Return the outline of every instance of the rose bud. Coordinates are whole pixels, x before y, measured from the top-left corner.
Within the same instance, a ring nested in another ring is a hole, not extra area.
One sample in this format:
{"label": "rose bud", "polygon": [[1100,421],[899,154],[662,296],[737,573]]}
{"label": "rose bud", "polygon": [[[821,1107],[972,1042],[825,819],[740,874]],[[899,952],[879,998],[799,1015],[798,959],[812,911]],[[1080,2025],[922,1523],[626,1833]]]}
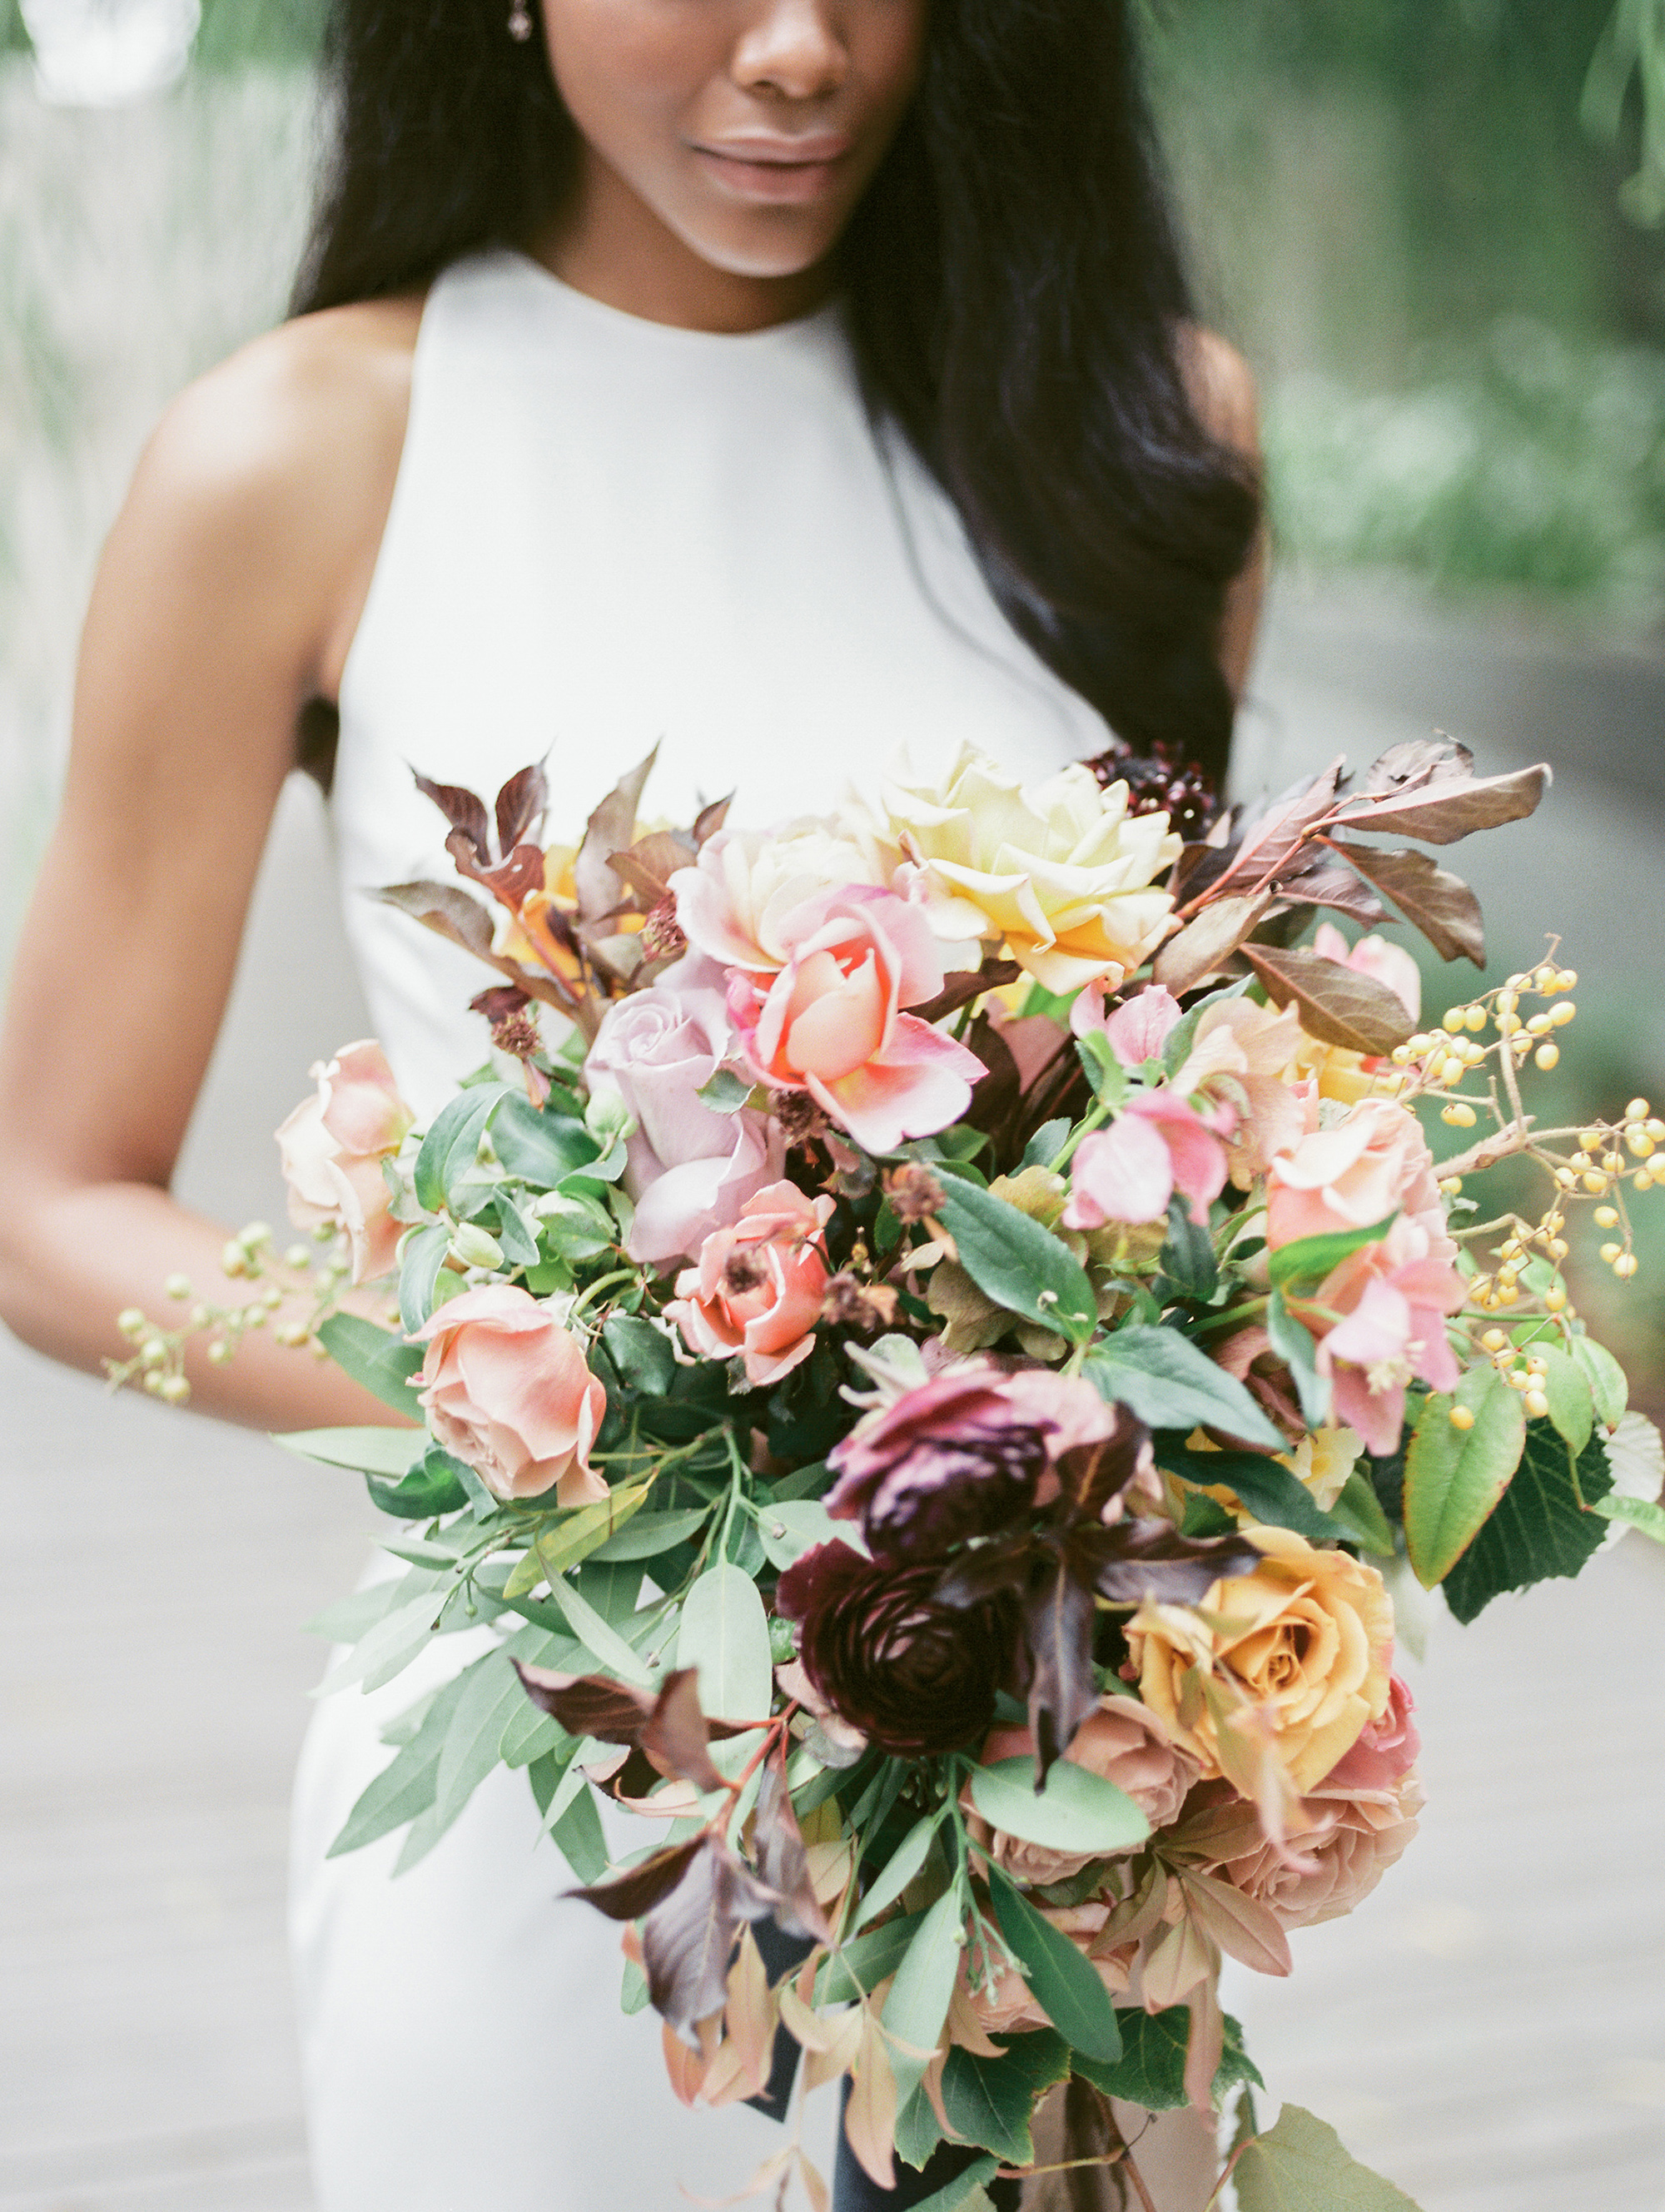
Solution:
{"label": "rose bud", "polygon": [[940,1605],[931,1595],[939,1570],[933,1566],[899,1570],[867,1560],[841,1542],[815,1547],[781,1576],[775,1601],[781,1615],[801,1624],[800,1659],[810,1680],[841,1717],[894,1757],[927,1757],[979,1741],[992,1723],[996,1692],[1011,1673],[1018,1626],[1018,1605],[1006,1595],[961,1610]]}

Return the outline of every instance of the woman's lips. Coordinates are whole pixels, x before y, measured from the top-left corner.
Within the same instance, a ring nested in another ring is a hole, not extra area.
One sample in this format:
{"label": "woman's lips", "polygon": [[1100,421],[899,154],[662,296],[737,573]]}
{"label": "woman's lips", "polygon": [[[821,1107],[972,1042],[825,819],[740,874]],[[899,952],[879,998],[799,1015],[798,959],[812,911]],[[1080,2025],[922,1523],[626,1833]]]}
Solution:
{"label": "woman's lips", "polygon": [[742,141],[695,143],[691,150],[718,184],[738,198],[768,204],[806,204],[821,198],[831,189],[850,148],[848,140],[828,137],[795,141]]}

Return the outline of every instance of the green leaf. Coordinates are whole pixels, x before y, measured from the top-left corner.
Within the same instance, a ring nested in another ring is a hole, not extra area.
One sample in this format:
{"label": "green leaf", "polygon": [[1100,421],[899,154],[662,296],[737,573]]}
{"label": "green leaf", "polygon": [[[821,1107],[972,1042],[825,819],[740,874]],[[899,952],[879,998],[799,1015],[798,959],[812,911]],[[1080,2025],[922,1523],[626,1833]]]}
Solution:
{"label": "green leaf", "polygon": [[1184,2076],[1191,2022],[1188,2008],[1177,2005],[1150,2016],[1139,2008],[1125,2008],[1118,2014],[1124,2050],[1118,2063],[1106,2066],[1078,2057],[1075,2070],[1106,2094],[1152,2112],[1179,2109],[1189,2102]]}
{"label": "green leaf", "polygon": [[1040,2094],[1069,2078],[1071,2056],[1060,2036],[1045,2031],[1012,2038],[999,2058],[979,2057],[957,2047],[950,2051],[941,2085],[945,2109],[956,2134],[995,2153],[1006,2164],[1027,2165],[1035,2157],[1030,2123]]}
{"label": "green leaf", "polygon": [[1231,2014],[1223,2014],[1223,2052],[1211,2091],[1217,2111],[1222,2110],[1231,2088],[1240,2084],[1266,2088],[1263,2076],[1244,2048],[1243,2027]]}
{"label": "green leaf", "polygon": [[916,2203],[913,2212],[993,2212],[992,2201],[987,2197],[985,2185],[997,2177],[1000,2160],[991,2155],[977,2160],[951,2179],[944,2187]]}
{"label": "green leaf", "polygon": [[1158,1258],[1161,1277],[1157,1289],[1164,1304],[1178,1297],[1202,1305],[1213,1297],[1218,1284],[1218,1266],[1209,1227],[1193,1219],[1188,1204],[1182,1197],[1175,1196],[1169,1207],[1169,1236]]}
{"label": "green leaf", "polygon": [[450,1247],[451,1231],[446,1224],[416,1229],[404,1242],[401,1257],[398,1292],[401,1323],[408,1335],[421,1329],[430,1317],[434,1306],[436,1285]]}
{"label": "green leaf", "polygon": [[783,1571],[807,1551],[824,1542],[848,1541],[854,1532],[851,1524],[833,1522],[824,1505],[814,1499],[763,1504],[757,1509],[757,1528],[765,1554],[777,1571]]}
{"label": "green leaf", "polygon": [[1577,1462],[1577,1480],[1568,1447],[1548,1421],[1533,1421],[1528,1428],[1522,1461],[1499,1504],[1443,1583],[1447,1603],[1456,1620],[1467,1625],[1499,1593],[1530,1586],[1547,1578],[1576,1577],[1600,1547],[1607,1533],[1607,1521],[1595,1508],[1610,1492],[1613,1480],[1601,1441],[1594,1436]]}
{"label": "green leaf", "polygon": [[410,1345],[398,1335],[353,1314],[338,1313],[324,1321],[317,1333],[331,1357],[343,1371],[383,1402],[409,1417],[416,1413],[416,1395],[407,1383],[420,1370],[424,1355],[422,1346]]}
{"label": "green leaf", "polygon": [[550,1599],[575,1638],[604,1669],[638,1686],[651,1686],[653,1678],[645,1662],[564,1577],[559,1577],[550,1587]]}
{"label": "green leaf", "polygon": [[678,1640],[678,1665],[698,1668],[700,1702],[707,1716],[728,1720],[767,1719],[770,1713],[774,1686],[767,1618],[757,1585],[740,1568],[726,1562],[711,1568],[694,1583],[683,1606]]}
{"label": "green leaf", "polygon": [[1063,1243],[1041,1224],[1002,1200],[957,1177],[944,1179],[944,1200],[939,1217],[955,1238],[960,1262],[982,1292],[1004,1309],[1079,1342],[1088,1341],[1097,1324],[1095,1294],[1088,1277]]}
{"label": "green leaf", "polygon": [[711,1110],[726,1115],[732,1114],[744,1107],[751,1094],[752,1085],[730,1068],[720,1066],[695,1095]]}
{"label": "green leaf", "polygon": [[636,1512],[628,1525],[597,1547],[591,1556],[593,1560],[608,1563],[651,1559],[690,1538],[708,1521],[712,1509],[708,1505],[678,1510]]}
{"label": "green leaf", "polygon": [[1658,1543],[1665,1546],[1665,1510],[1657,1503],[1626,1496],[1610,1495],[1592,1502],[1592,1511],[1611,1522],[1620,1522],[1636,1528]]}
{"label": "green leaf", "polygon": [[1131,1324],[1117,1330],[1088,1356],[1085,1372],[1108,1401],[1125,1403],[1147,1426],[1188,1431],[1199,1425],[1215,1426],[1245,1443],[1274,1452],[1286,1449],[1285,1441],[1245,1388],[1187,1338],[1165,1327]]}
{"label": "green leaf", "polygon": [[426,1454],[429,1440],[424,1429],[398,1430],[387,1426],[327,1428],[273,1434],[272,1441],[297,1455],[316,1462],[392,1479],[404,1475]]}
{"label": "green leaf", "polygon": [[921,2080],[947,2015],[964,1941],[965,1905],[957,1886],[948,1890],[925,1914],[900,1963],[884,2008],[883,2024],[891,2042],[890,2054],[896,2080],[898,2104],[904,2103]]}
{"label": "green leaf", "polygon": [[503,1099],[490,1123],[490,1143],[500,1164],[510,1176],[544,1192],[553,1188],[570,1172],[592,1165],[598,1156],[598,1145],[580,1120],[538,1109],[523,1095],[513,1093]]}
{"label": "green leaf", "polygon": [[1269,1276],[1273,1287],[1316,1288],[1345,1260],[1364,1247],[1381,1242],[1399,1217],[1397,1212],[1370,1227],[1330,1232],[1295,1241],[1273,1250],[1269,1255]]}
{"label": "green leaf", "polygon": [[995,1912],[1003,1936],[1022,1964],[1026,1979],[1051,2022],[1073,2050],[1109,2065],[1121,2057],[1122,2046],[1115,2006],[1096,1969],[1069,1937],[1053,1926],[992,1862],[986,1869]]}
{"label": "green leaf", "polygon": [[868,1993],[896,1971],[926,1917],[921,1912],[901,1917],[842,1944],[818,1971],[815,1989],[816,2006],[851,2001]]}
{"label": "green leaf", "polygon": [[610,1859],[599,1812],[592,1790],[587,1785],[581,1789],[550,1827],[551,1835],[580,1884],[592,1884],[600,1880],[608,1869]]}
{"label": "green leaf", "polygon": [[427,1520],[455,1511],[467,1504],[469,1494],[450,1455],[431,1446],[422,1461],[395,1485],[367,1477],[367,1485],[373,1504],[385,1514],[407,1521]]}
{"label": "green leaf", "polygon": [[334,1858],[362,1848],[413,1820],[433,1805],[437,1787],[441,1754],[453,1717],[468,1687],[469,1674],[465,1671],[443,1686],[430,1704],[418,1732],[362,1792],[325,1856]]}
{"label": "green leaf", "polygon": [[670,1394],[678,1372],[674,1348],[664,1332],[640,1316],[616,1313],[609,1317],[602,1330],[602,1343],[623,1385],[629,1389],[650,1396],[665,1396]]}
{"label": "green leaf", "polygon": [[1020,1169],[1036,1165],[1048,1167],[1062,1149],[1070,1133],[1071,1124],[1067,1117],[1059,1117],[1043,1125],[1028,1142],[1019,1164]]}
{"label": "green leaf", "polygon": [[1602,1346],[1586,1334],[1571,1338],[1570,1353],[1587,1375],[1592,1388],[1596,1414],[1604,1425],[1612,1430],[1624,1416],[1629,1403],[1629,1382],[1618,1360]]}
{"label": "green leaf", "polygon": [[1062,1851],[1109,1856],[1133,1849],[1150,1835],[1150,1825],[1133,1801],[1109,1781],[1066,1759],[1057,1759],[1050,1769],[1044,1791],[1036,1791],[1036,1761],[1030,1756],[974,1768],[970,1778],[971,1795],[977,1811],[995,1828],[1026,1841]]}
{"label": "green leaf", "polygon": [[1265,1324],[1273,1350],[1287,1363],[1295,1382],[1303,1417],[1310,1427],[1318,1428],[1328,1420],[1333,1403],[1333,1388],[1329,1378],[1320,1374],[1316,1366],[1315,1341],[1307,1328],[1290,1314],[1281,1291],[1274,1288],[1269,1297]]}
{"label": "green leaf", "polygon": [[1097,1100],[1115,1109],[1126,1100],[1128,1086],[1127,1073],[1117,1058],[1107,1036],[1103,1031],[1091,1031],[1076,1042],[1076,1049],[1082,1068]]}
{"label": "green leaf", "polygon": [[921,2170],[943,2139],[942,2130],[922,2081],[899,2107],[894,2134],[896,2156],[917,2170]]}
{"label": "green leaf", "polygon": [[422,1142],[415,1165],[413,1181],[416,1199],[426,1213],[436,1214],[447,1211],[452,1183],[477,1162],[480,1136],[504,1098],[514,1095],[507,1085],[492,1084],[474,1086],[459,1093],[443,1108]]}
{"label": "green leaf", "polygon": [[1330,1510],[1331,1517],[1366,1552],[1390,1559],[1396,1550],[1393,1531],[1368,1477],[1356,1468]]}
{"label": "green leaf", "polygon": [[918,1821],[901,1842],[868,1892],[864,1895],[852,1928],[858,1930],[895,1902],[924,1865],[934,1838],[945,1815],[945,1808],[942,1808]]}
{"label": "green leaf", "polygon": [[1236,2166],[1233,2179],[1241,2212],[1418,2212],[1413,2202],[1395,2186],[1354,2161],[1331,2128],[1303,2109],[1285,2104],[1275,2128],[1250,2144]]}
{"label": "green leaf", "polygon": [[1192,1451],[1162,1437],[1156,1441],[1156,1459],[1161,1469],[1201,1487],[1224,1486],[1234,1491],[1246,1509],[1264,1524],[1288,1528],[1314,1542],[1334,1542],[1345,1534],[1339,1522],[1321,1510],[1297,1475],[1272,1459],[1251,1453]]}
{"label": "green leaf", "polygon": [[[640,1509],[652,1488],[652,1478],[614,1489],[608,1498],[580,1508],[546,1526],[537,1537],[533,1549],[543,1574],[552,1582],[568,1569],[590,1557],[613,1535],[621,1531]],[[521,1588],[535,1587],[535,1578]]]}
{"label": "green leaf", "polygon": [[1549,1419],[1577,1457],[1588,1444],[1595,1426],[1595,1395],[1590,1376],[1575,1358],[1553,1342],[1534,1341],[1528,1348],[1530,1356],[1542,1359],[1545,1370],[1541,1385],[1549,1404]]}
{"label": "green leaf", "polygon": [[467,1689],[455,1708],[440,1757],[434,1801],[434,1820],[441,1832],[459,1817],[474,1790],[501,1762],[500,1744],[507,1723],[528,1701],[508,1656],[499,1649],[469,1673]]}
{"label": "green leaf", "polygon": [[[1403,1515],[1411,1564],[1424,1588],[1431,1589],[1445,1580],[1498,1504],[1521,1462],[1527,1423],[1522,1398],[1489,1364],[1464,1373],[1455,1397],[1440,1393],[1428,1398],[1407,1454]],[[1454,1427],[1449,1418],[1454,1404],[1465,1407],[1474,1417],[1470,1429]]]}

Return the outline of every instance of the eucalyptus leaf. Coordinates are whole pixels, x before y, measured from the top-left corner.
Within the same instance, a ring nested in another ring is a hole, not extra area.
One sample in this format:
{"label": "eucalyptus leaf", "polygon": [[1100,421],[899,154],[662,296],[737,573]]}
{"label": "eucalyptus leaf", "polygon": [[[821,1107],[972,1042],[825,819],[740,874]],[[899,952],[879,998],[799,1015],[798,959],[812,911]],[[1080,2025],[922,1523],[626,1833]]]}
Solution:
{"label": "eucalyptus leaf", "polygon": [[609,1563],[652,1559],[691,1538],[708,1522],[712,1510],[708,1505],[677,1510],[637,1512],[626,1526],[596,1547],[590,1556],[595,1561]]}
{"label": "eucalyptus leaf", "polygon": [[419,1428],[403,1430],[378,1426],[327,1428],[273,1434],[272,1441],[296,1455],[316,1462],[395,1480],[408,1473],[427,1451],[429,1440],[426,1431]]}
{"label": "eucalyptus leaf", "polygon": [[900,2104],[916,2088],[936,2048],[951,1997],[964,1942],[965,1903],[957,1886],[949,1889],[927,1910],[902,1959],[884,2008],[883,2024],[891,2044],[890,2054]]}
{"label": "eucalyptus leaf", "polygon": [[1036,1759],[1028,1756],[974,1768],[969,1780],[975,1810],[996,1830],[1047,1848],[1091,1856],[1114,1856],[1134,1849],[1150,1835],[1150,1825],[1133,1801],[1111,1783],[1067,1759],[1058,1759],[1051,1767],[1044,1790],[1037,1793]]}
{"label": "eucalyptus leaf", "polygon": [[902,1839],[862,1900],[852,1926],[857,1931],[894,1903],[923,1868],[946,1810],[942,1808],[919,1820]]}
{"label": "eucalyptus leaf", "polygon": [[726,1561],[708,1570],[694,1583],[683,1606],[678,1632],[677,1664],[698,1668],[701,1705],[708,1717],[732,1721],[769,1718],[773,1699],[773,1672],[767,1619],[757,1588],[750,1577]]}
{"label": "eucalyptus leaf", "polygon": [[1050,2022],[1073,2050],[1106,2064],[1121,2057],[1122,2045],[1114,2004],[1095,1966],[1069,1937],[1053,1926],[992,1862],[986,1869],[996,1916],[1003,1936],[1022,1964],[1025,1978]]}
{"label": "eucalyptus leaf", "polygon": [[834,1522],[823,1504],[815,1499],[761,1504],[757,1510],[757,1528],[764,1553],[776,1570],[782,1572],[806,1552],[825,1542],[842,1541],[860,1549],[853,1523]]}
{"label": "eucalyptus leaf", "polygon": [[640,1656],[562,1575],[550,1585],[550,1599],[576,1638],[604,1669],[621,1680],[641,1686],[650,1686],[653,1677]]}
{"label": "eucalyptus leaf", "polygon": [[429,1319],[434,1306],[439,1277],[450,1249],[451,1231],[446,1224],[417,1228],[404,1240],[401,1257],[398,1289],[401,1322],[407,1334],[414,1335]]}
{"label": "eucalyptus leaf", "polygon": [[817,2007],[852,2001],[866,1995],[895,1972],[925,1918],[923,1911],[890,1920],[842,1944],[819,1968],[813,1997]]}
{"label": "eucalyptus leaf", "polygon": [[320,1324],[317,1333],[331,1358],[349,1376],[384,1402],[409,1418],[416,1413],[416,1393],[408,1384],[422,1365],[423,1348],[405,1342],[402,1337],[355,1315],[342,1312],[331,1316]]}

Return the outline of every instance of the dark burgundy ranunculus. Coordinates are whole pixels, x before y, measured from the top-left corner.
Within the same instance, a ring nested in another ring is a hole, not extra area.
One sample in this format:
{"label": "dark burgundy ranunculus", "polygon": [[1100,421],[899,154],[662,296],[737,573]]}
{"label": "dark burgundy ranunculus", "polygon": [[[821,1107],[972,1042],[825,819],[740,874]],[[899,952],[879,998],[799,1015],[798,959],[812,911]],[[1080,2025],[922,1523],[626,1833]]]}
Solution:
{"label": "dark burgundy ranunculus", "polygon": [[800,1659],[814,1687],[843,1718],[887,1753],[925,1758],[980,1740],[992,1722],[996,1693],[1011,1674],[1020,1621],[1017,1601],[1005,1594],[963,1608],[945,1607],[933,1598],[939,1566],[900,1567],[870,1560],[837,1541],[808,1552],[781,1577],[776,1603],[781,1616],[800,1623]]}
{"label": "dark burgundy ranunculus", "polygon": [[1071,1449],[1103,1442],[1115,1431],[1117,1415],[1089,1384],[1039,1367],[1007,1372],[984,1359],[947,1370],[864,1420],[829,1456],[840,1480],[825,1501],[833,1517],[858,1521],[874,1554],[896,1560],[939,1556],[961,1540],[996,1532],[1057,1496],[1056,1461]]}

